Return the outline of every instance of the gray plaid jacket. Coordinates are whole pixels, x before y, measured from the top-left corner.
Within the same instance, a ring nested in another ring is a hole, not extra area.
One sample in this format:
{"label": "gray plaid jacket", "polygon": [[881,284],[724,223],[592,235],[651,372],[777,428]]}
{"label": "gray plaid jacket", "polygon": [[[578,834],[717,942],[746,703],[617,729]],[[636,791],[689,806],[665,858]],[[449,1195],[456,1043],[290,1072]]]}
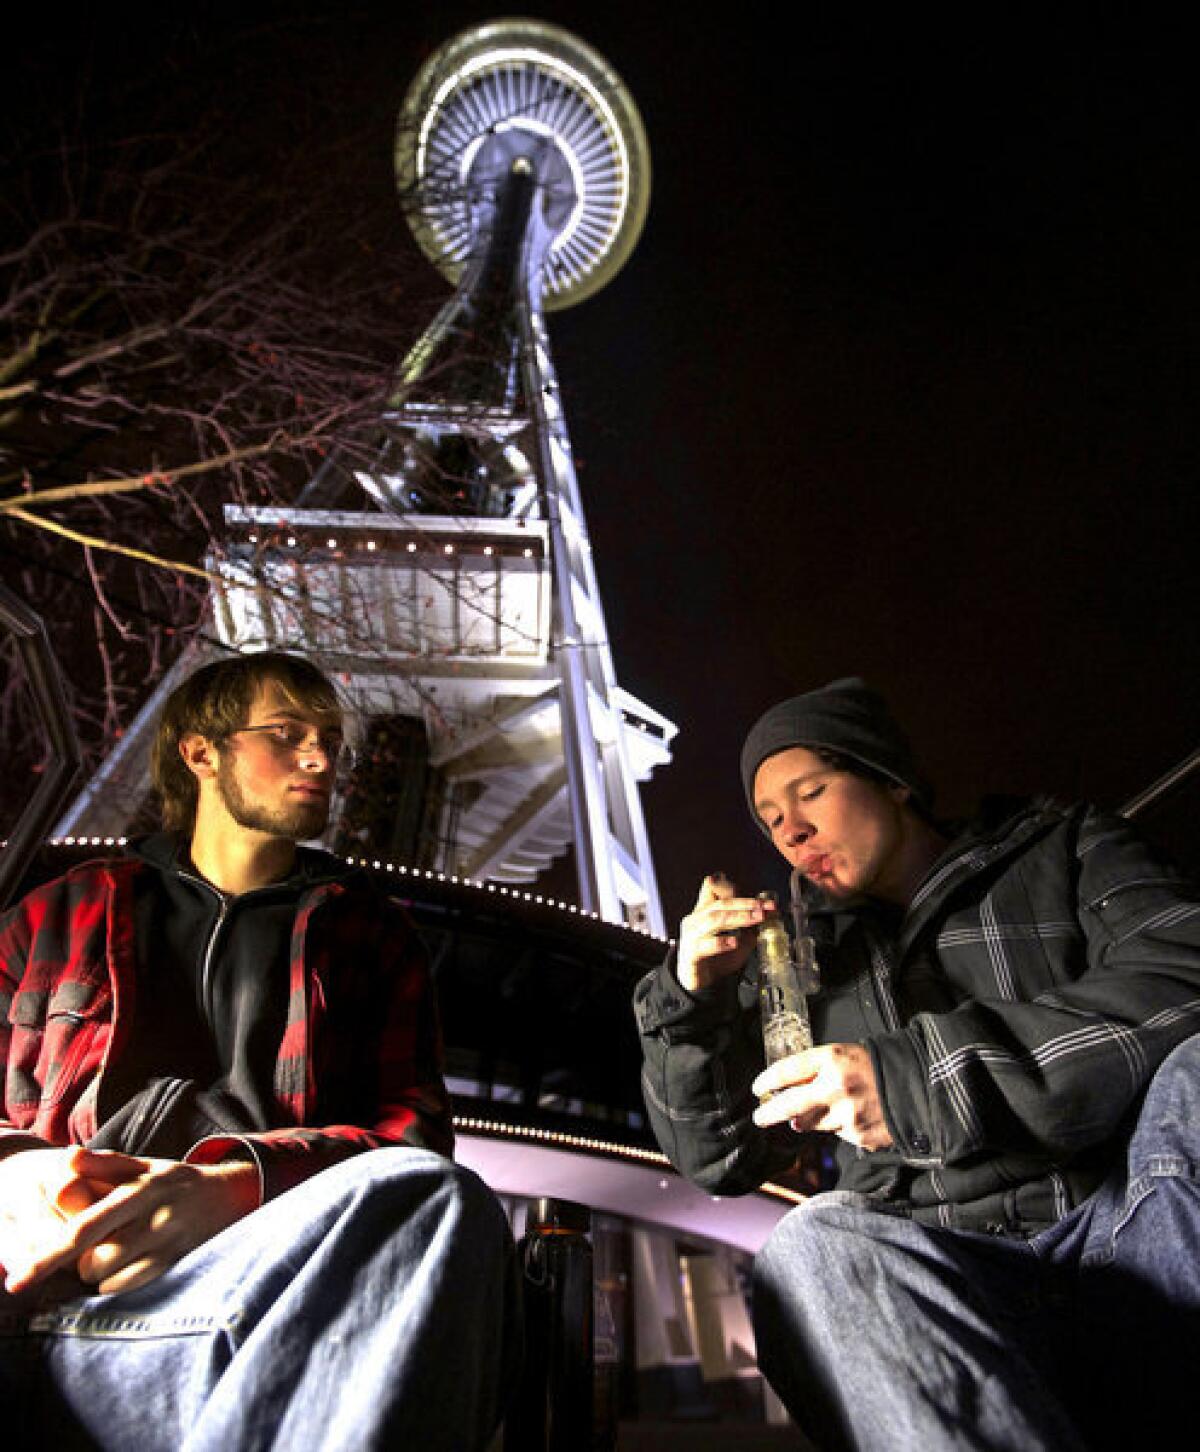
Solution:
{"label": "gray plaid jacket", "polygon": [[[864,905],[850,912],[814,900],[811,910],[823,988],[810,1002],[816,1041],[866,1043],[874,1063],[894,1148],[868,1153],[838,1141],[839,1188],[865,1192],[886,1209],[945,1226],[1021,1235],[1047,1226],[1091,1193],[1119,1155],[1150,1077],[1171,1048],[1200,1030],[1200,900],[1196,888],[1159,860],[1124,820],[1085,807],[1065,808],[1045,801],[1021,805],[959,837],[933,867],[903,917]],[[679,985],[670,959],[638,984],[635,1006],[644,1052],[643,1090],[657,1138],[677,1169],[714,1194],[745,1193],[793,1162],[796,1141],[789,1131],[761,1132],[752,1125],[750,1083],[763,1066],[753,962],[741,979],[692,996]]]}

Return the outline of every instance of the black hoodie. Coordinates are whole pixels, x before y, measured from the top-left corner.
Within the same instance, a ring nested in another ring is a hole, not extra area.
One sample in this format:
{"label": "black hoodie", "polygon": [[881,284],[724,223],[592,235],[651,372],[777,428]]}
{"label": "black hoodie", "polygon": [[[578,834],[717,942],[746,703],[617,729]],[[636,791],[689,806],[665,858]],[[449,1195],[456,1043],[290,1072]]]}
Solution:
{"label": "black hoodie", "polygon": [[132,1032],[127,1046],[104,1080],[93,1147],[179,1159],[201,1138],[216,1132],[245,1133],[280,1127],[273,1089],[274,1069],[287,1017],[289,944],[296,908],[302,894],[318,883],[351,875],[354,870],[327,853],[299,847],[292,873],[280,882],[239,895],[223,894],[198,873],[182,840],[165,832],[135,841],[130,852],[155,870],[138,875],[135,902],[135,934],[138,978]]}

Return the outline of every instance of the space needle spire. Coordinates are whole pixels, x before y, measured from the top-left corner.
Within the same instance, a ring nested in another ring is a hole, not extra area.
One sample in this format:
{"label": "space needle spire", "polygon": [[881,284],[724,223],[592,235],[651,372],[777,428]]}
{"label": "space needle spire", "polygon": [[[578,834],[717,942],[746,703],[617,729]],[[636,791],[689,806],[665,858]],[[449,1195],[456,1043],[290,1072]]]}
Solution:
{"label": "space needle spire", "polygon": [[[632,734],[653,724],[617,685],[576,472],[544,315],[596,293],[626,261],[642,228],[649,200],[650,156],[639,114],[620,78],[594,50],[560,28],[533,21],[502,21],[465,32],[429,58],[410,88],[398,129],[397,176],[406,213],[419,245],[459,290],[406,361],[397,420],[420,426],[422,415],[452,429],[456,412],[478,426],[490,418],[492,442],[520,433],[524,476],[537,486],[528,501],[547,527],[551,581],[551,648],[561,746],[582,903],[613,921],[627,919],[663,932],[663,920],[637,784]],[[663,748],[674,729],[657,717],[654,736]],[[506,503],[510,513],[522,512],[519,490]]]}

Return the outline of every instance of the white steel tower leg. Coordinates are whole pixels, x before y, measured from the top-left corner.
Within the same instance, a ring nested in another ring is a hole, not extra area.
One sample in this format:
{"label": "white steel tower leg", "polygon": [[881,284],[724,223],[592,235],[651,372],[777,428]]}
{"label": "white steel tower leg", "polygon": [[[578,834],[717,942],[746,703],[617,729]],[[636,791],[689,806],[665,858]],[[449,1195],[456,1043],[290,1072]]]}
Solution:
{"label": "white steel tower leg", "polygon": [[554,585],[555,649],[561,688],[563,740],[583,906],[611,921],[625,920],[662,936],[665,927],[638,789],[625,749],[622,717],[615,698],[616,681],[571,448],[542,314],[527,297],[521,313],[525,334],[522,351],[525,391],[536,438],[537,465],[548,520]]}
{"label": "white steel tower leg", "polygon": [[[544,314],[595,293],[626,260],[641,229],[649,199],[650,159],[642,122],[626,87],[607,62],[577,38],[543,21],[507,20],[463,32],[428,60],[410,89],[397,139],[397,177],[413,231],[428,256],[454,281],[473,291],[465,325],[515,316],[522,397],[512,405],[528,419],[521,446],[532,463],[548,538],[552,583],[552,656],[559,682],[561,737],[582,905],[603,917],[664,933],[664,923],[631,754],[639,750],[621,711],[629,699],[616,682],[570,444],[544,323]],[[522,264],[515,269],[495,269],[494,283],[510,278],[519,292],[513,309],[499,308],[471,278],[483,243],[501,234],[500,217],[516,225],[518,197],[533,190],[524,212]],[[448,379],[448,370],[435,371],[421,358],[431,380]],[[513,333],[493,321],[494,343]]]}

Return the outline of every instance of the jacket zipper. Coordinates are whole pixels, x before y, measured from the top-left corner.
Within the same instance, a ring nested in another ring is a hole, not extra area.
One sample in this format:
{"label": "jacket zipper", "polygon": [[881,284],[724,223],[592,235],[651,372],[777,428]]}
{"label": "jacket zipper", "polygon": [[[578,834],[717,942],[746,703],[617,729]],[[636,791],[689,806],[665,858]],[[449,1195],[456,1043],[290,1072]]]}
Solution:
{"label": "jacket zipper", "polygon": [[217,915],[204,946],[201,962],[201,1004],[207,1023],[211,1026],[214,1022],[211,976],[212,962],[217,938],[229,911],[230,899],[203,879],[184,873],[179,873],[182,879],[200,886],[217,897],[219,906]]}

